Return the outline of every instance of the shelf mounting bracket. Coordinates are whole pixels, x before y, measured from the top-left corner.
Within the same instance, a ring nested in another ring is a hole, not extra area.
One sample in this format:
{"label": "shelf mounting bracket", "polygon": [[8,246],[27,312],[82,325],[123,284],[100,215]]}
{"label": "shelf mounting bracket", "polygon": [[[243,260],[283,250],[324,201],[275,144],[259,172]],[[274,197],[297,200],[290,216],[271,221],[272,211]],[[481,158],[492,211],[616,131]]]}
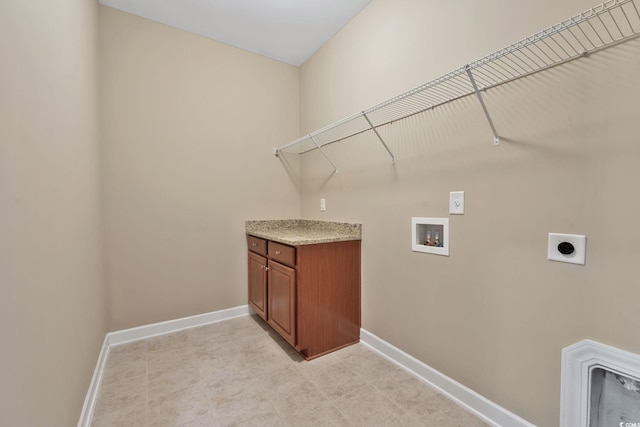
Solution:
{"label": "shelf mounting bracket", "polygon": [[334,169],[334,173],[338,173],[338,169],[336,165],[334,163],[324,151],[322,148],[316,141],[310,133],[308,136],[315,145],[332,166]]}
{"label": "shelf mounting bracket", "polygon": [[485,103],[481,93],[477,85],[473,75],[471,69],[470,65],[466,65],[465,69],[468,75],[474,90],[478,98],[483,110],[486,117],[488,121],[494,136],[494,145],[500,145],[500,138]]}
{"label": "shelf mounting bracket", "polygon": [[381,136],[368,117],[365,111],[362,111],[362,114],[365,119],[368,123],[370,127],[383,145],[386,150],[391,157],[393,165],[394,163],[395,165],[395,158],[393,154]]}

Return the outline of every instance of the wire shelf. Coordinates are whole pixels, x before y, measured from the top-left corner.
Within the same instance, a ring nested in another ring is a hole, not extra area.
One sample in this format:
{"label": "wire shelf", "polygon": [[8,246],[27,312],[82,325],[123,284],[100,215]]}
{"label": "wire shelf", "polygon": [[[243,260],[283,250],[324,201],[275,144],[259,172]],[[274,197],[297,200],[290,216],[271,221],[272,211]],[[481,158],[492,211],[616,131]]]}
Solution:
{"label": "wire shelf", "polygon": [[[281,151],[301,154],[317,149],[322,150],[322,146],[346,139],[366,131],[373,130],[394,161],[393,155],[376,129],[469,95],[477,95],[494,134],[494,143],[499,144],[499,137],[481,95],[482,91],[549,68],[631,39],[640,35],[640,0],[609,0],[589,10],[574,16],[438,78],[381,103],[313,132],[274,150],[277,156]],[[327,157],[336,170],[334,163]]]}

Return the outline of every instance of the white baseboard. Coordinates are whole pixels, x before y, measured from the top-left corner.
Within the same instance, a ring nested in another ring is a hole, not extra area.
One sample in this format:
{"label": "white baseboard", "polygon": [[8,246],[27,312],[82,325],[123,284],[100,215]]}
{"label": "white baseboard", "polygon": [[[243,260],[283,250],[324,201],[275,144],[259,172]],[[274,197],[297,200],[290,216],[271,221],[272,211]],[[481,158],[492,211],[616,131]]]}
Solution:
{"label": "white baseboard", "polygon": [[107,358],[109,347],[107,335],[105,337],[101,350],[99,354],[98,359],[88,391],[85,398],[78,424],[78,427],[87,427],[90,425],[101,380]]}
{"label": "white baseboard", "polygon": [[361,329],[361,342],[371,348],[455,401],[491,425],[502,427],[535,427],[535,426],[484,397],[429,366],[366,330]]}
{"label": "white baseboard", "polygon": [[176,332],[180,330],[191,328],[243,316],[250,315],[248,304],[236,307],[198,315],[156,323],[128,329],[112,332],[107,334],[109,346],[116,345],[147,338],[168,333]]}
{"label": "white baseboard", "polygon": [[103,344],[84,403],[78,423],[78,427],[89,427],[93,413],[102,376],[110,347],[116,345],[190,328],[227,320],[238,317],[250,315],[251,311],[247,305],[236,307],[188,317],[112,332],[106,334]]}

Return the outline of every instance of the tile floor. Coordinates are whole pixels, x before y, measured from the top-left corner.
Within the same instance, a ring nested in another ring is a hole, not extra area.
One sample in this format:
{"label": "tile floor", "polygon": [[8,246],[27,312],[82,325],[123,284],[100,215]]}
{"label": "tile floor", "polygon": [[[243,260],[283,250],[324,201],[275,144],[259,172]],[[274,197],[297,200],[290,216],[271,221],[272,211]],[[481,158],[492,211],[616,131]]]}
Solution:
{"label": "tile floor", "polygon": [[248,316],[113,347],[109,353],[92,420],[91,427],[142,426],[196,427],[201,426],[404,426],[470,427],[488,425],[361,343],[307,362],[257,316]]}

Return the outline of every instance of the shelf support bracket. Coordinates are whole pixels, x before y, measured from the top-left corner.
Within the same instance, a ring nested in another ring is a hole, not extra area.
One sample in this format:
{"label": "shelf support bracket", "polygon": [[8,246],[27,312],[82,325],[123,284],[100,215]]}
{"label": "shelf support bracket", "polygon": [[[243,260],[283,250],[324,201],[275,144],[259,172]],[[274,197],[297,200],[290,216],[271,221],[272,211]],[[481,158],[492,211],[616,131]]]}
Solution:
{"label": "shelf support bracket", "polygon": [[386,150],[391,157],[392,159],[392,163],[395,164],[395,158],[393,154],[381,136],[368,117],[365,111],[362,111],[362,114],[377,137],[383,145]]}
{"label": "shelf support bracket", "polygon": [[316,141],[310,133],[308,136],[315,145],[332,166],[334,169],[334,173],[338,173],[338,169],[337,167],[324,151],[322,148]]}
{"label": "shelf support bracket", "polygon": [[486,117],[488,121],[494,136],[494,145],[500,145],[500,138],[485,103],[481,93],[477,85],[472,73],[470,65],[466,65],[465,69],[468,75],[474,90],[478,98],[483,110]]}

